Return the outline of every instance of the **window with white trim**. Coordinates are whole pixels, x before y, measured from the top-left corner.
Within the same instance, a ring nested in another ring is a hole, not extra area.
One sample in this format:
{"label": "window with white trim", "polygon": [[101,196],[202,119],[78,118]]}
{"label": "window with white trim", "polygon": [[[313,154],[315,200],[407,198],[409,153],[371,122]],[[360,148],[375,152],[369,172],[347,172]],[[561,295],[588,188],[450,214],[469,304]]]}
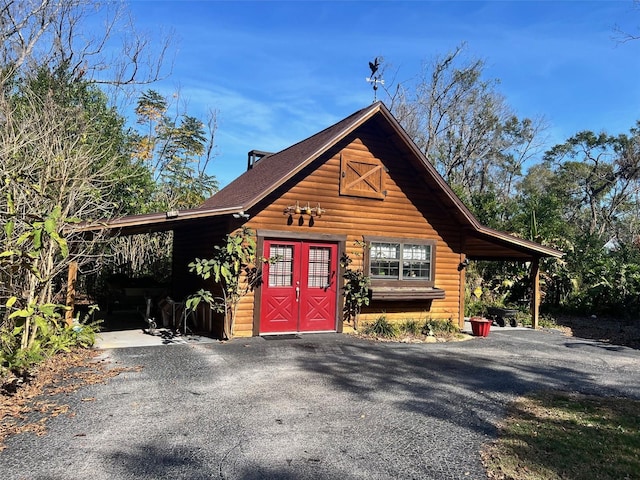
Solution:
{"label": "window with white trim", "polygon": [[369,252],[369,270],[372,280],[407,281],[422,281],[433,282],[433,244],[430,242],[408,241],[371,241]]}

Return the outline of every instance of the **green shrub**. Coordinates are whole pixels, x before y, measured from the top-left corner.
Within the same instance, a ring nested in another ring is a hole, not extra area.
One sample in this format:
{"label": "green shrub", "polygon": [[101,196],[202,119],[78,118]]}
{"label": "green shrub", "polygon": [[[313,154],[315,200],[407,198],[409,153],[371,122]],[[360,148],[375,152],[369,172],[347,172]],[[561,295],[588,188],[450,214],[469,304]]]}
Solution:
{"label": "green shrub", "polygon": [[363,332],[370,335],[374,335],[385,338],[395,338],[398,334],[398,330],[396,326],[388,321],[385,315],[381,315],[372,323],[366,325]]}
{"label": "green shrub", "polygon": [[76,346],[86,348],[93,346],[95,343],[95,337],[101,328],[102,320],[92,320],[94,313],[100,310],[99,305],[91,305],[88,311],[81,320],[78,315],[72,326],[72,335]]}
{"label": "green shrub", "polygon": [[[553,316],[549,314],[541,314],[539,317],[539,321],[538,325],[542,328],[558,328],[558,324]],[[518,321],[524,326],[532,326],[531,318],[531,314],[522,315],[517,317]]]}
{"label": "green shrub", "polygon": [[422,328],[422,333],[427,336],[450,335],[454,334],[459,333],[460,330],[458,326],[453,323],[451,319],[428,319]]}
{"label": "green shrub", "polygon": [[19,332],[11,322],[7,322],[0,331],[0,378],[9,375],[20,377],[25,377],[33,367],[49,357],[61,352],[68,352],[75,347],[87,348],[93,345],[95,341],[95,335],[99,331],[101,320],[84,323],[90,319],[88,314],[83,321],[76,318],[71,326],[62,321],[51,321],[47,323],[41,323],[42,327],[37,332],[37,337],[28,348],[21,348]]}
{"label": "green shrub", "polygon": [[35,341],[29,348],[23,349],[17,348],[0,352],[0,363],[2,367],[1,372],[3,376],[9,373],[17,377],[26,377],[33,366],[43,361],[45,356],[39,341]]}
{"label": "green shrub", "polygon": [[[345,299],[343,311],[344,319],[348,322],[353,322],[354,329],[358,329],[358,318],[363,306],[368,306],[370,302],[370,292],[371,282],[370,277],[366,275],[362,269],[353,269],[349,266],[354,262],[345,252],[340,259],[340,264],[344,271],[343,278],[345,280],[343,288],[343,295]],[[356,242],[356,245],[361,245],[364,254],[365,243]]]}
{"label": "green shrub", "polygon": [[89,348],[95,344],[95,339],[96,335],[100,330],[100,325],[103,321],[99,320],[86,324],[74,325],[72,328],[74,341],[74,345],[80,347],[85,348]]}
{"label": "green shrub", "polygon": [[472,298],[466,298],[465,301],[465,311],[464,313],[466,317],[481,316],[485,316],[487,309],[487,303],[483,301]]}
{"label": "green shrub", "polygon": [[422,327],[421,323],[417,320],[413,319],[408,319],[400,324],[400,332],[402,333],[414,335],[418,335],[422,332]]}

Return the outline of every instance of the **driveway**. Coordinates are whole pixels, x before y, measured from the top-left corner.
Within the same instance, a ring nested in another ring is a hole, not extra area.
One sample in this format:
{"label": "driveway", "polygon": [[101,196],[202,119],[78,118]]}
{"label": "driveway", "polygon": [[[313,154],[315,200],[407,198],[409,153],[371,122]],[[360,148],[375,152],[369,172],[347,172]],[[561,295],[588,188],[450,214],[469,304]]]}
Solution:
{"label": "driveway", "polygon": [[551,388],[640,398],[640,351],[547,332],[504,329],[466,342],[442,344],[375,343],[337,334],[310,335],[295,339],[266,340],[261,338],[238,339],[228,343],[170,345],[104,350],[114,366],[145,366],[142,370],[123,373],[102,385],[86,386],[63,400],[76,415],[62,415],[49,420],[49,432],[41,437],[26,433],[7,439],[7,449],[0,453],[0,471],[3,479],[320,479],[485,479],[478,452],[482,444],[493,439],[507,403],[517,396],[535,390]]}

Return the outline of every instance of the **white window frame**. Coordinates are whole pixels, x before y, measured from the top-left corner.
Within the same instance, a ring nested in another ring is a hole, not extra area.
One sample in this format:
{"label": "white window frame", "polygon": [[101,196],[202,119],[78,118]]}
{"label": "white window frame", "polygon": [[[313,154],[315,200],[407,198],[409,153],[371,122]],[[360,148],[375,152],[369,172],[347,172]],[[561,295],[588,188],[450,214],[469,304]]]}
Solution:
{"label": "white window frame", "polygon": [[[435,273],[435,250],[436,242],[432,240],[414,239],[409,238],[405,239],[382,237],[368,237],[366,240],[369,247],[368,252],[368,261],[367,270],[373,284],[407,284],[413,282],[417,282],[428,285],[433,286]],[[372,269],[376,266],[375,252],[381,250],[377,247],[381,245],[388,246],[389,253],[393,251],[397,252],[397,257],[389,255],[389,264],[386,268],[386,274],[377,273]],[[407,276],[405,273],[405,266],[410,262],[426,265],[428,276]],[[425,260],[419,259],[405,258],[405,253],[407,249],[414,246],[426,247],[427,254]],[[396,264],[395,268],[392,267]]]}

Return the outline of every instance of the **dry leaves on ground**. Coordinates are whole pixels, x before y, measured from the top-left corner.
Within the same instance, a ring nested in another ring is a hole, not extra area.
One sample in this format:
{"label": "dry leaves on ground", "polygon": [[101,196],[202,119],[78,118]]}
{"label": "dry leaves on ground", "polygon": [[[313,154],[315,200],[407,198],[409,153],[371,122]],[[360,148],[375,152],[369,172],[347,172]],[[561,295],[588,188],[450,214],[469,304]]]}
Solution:
{"label": "dry leaves on ground", "polygon": [[[102,383],[124,371],[138,371],[143,367],[127,368],[110,368],[110,363],[103,358],[99,358],[100,352],[87,349],[79,349],[71,352],[56,355],[48,359],[37,368],[28,382],[19,387],[15,393],[0,392],[0,451],[6,448],[4,441],[8,436],[20,433],[30,432],[44,436],[48,419],[61,415],[73,416],[76,414],[69,410],[69,405],[64,404],[61,394],[74,392],[86,385]],[[83,398],[82,401],[95,401],[95,398]]]}

